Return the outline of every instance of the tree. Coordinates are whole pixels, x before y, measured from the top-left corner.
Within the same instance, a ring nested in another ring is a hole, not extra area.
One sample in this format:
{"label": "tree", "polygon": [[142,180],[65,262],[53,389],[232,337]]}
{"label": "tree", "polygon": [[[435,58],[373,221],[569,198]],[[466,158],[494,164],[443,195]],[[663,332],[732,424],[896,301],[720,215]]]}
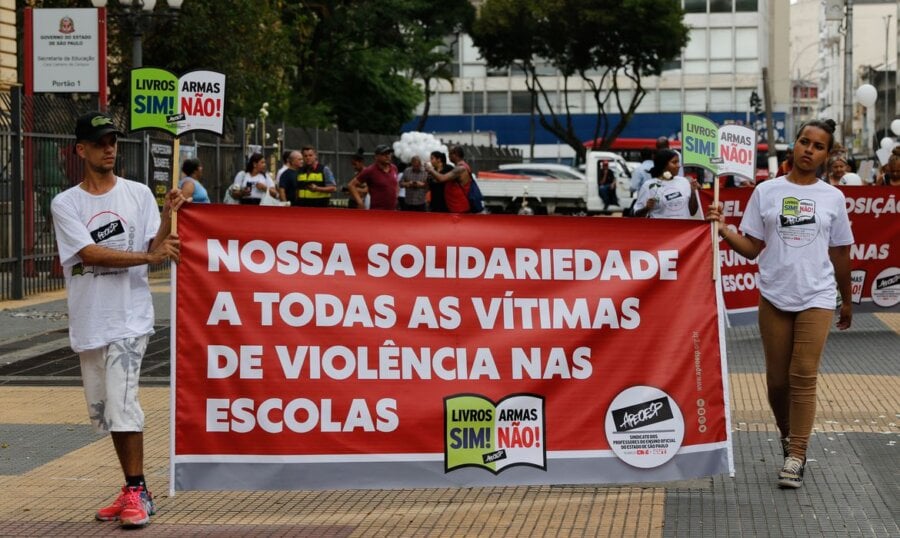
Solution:
{"label": "tree", "polygon": [[[474,18],[474,9],[467,0],[447,0],[439,4],[428,0],[365,0],[349,1],[331,0],[300,3],[286,10],[285,23],[291,30],[292,40],[298,47],[298,75],[294,83],[293,102],[325,103],[332,122],[346,129],[357,129],[374,132],[397,131],[403,123],[412,117],[415,107],[430,96],[430,84],[426,81],[424,95],[413,79],[443,78],[448,70],[449,54],[441,41],[447,34],[467,27]],[[301,12],[309,15],[302,21],[294,19]]]}
{"label": "tree", "polygon": [[[472,29],[473,41],[490,67],[503,68],[516,66],[526,74],[526,86],[535,99],[541,126],[572,147],[582,162],[587,152],[574,128],[572,108],[569,102],[569,85],[573,78],[584,82],[598,105],[593,139],[603,138],[603,147],[608,147],[627,125],[646,94],[643,84],[644,77],[659,75],[666,63],[676,58],[687,43],[689,29],[683,24],[683,12],[677,0],[486,0]],[[547,88],[540,70],[543,61],[554,67],[564,79],[559,103],[554,102],[555,91]],[[612,120],[610,109],[618,113],[618,120]]]}

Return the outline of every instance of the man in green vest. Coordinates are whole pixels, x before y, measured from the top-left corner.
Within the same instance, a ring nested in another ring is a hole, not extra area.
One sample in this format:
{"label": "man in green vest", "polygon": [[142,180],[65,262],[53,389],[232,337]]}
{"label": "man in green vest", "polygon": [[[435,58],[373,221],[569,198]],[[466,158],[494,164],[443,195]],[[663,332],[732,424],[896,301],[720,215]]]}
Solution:
{"label": "man in green vest", "polygon": [[300,169],[297,175],[297,199],[298,205],[308,207],[328,207],[331,195],[336,189],[336,182],[330,169],[318,162],[316,150],[310,146],[305,146],[301,149],[304,162],[304,166]]}

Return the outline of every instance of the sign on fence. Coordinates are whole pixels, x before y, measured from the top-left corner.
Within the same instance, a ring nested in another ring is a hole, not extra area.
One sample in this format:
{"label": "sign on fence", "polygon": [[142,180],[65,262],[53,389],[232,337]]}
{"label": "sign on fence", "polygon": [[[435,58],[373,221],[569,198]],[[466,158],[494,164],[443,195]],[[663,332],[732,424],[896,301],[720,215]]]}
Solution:
{"label": "sign on fence", "polygon": [[62,9],[33,9],[32,16],[33,26],[31,30],[33,57],[25,60],[33,63],[31,68],[33,75],[33,92],[73,93],[98,92],[101,66],[101,48],[106,46],[101,40],[98,28],[98,10],[91,8],[78,9],[70,8]]}
{"label": "sign on fence", "polygon": [[732,471],[721,325],[718,317],[709,226],[695,221],[557,218],[432,214],[192,205],[179,213],[182,256],[175,280],[172,488],[180,490],[225,489],[391,488],[659,481],[711,475]]}

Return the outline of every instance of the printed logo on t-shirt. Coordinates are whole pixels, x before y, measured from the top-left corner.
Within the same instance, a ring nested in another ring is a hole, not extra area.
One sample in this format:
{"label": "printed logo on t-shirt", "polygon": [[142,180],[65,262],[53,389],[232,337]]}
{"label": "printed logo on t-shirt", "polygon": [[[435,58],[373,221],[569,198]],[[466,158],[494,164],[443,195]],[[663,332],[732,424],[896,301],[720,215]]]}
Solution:
{"label": "printed logo on t-shirt", "polygon": [[662,186],[659,193],[659,197],[665,208],[669,211],[676,212],[682,210],[685,206],[687,202],[682,193],[682,192],[674,188],[667,186]]}
{"label": "printed logo on t-shirt", "polygon": [[815,204],[814,200],[800,199],[793,197],[787,197],[782,200],[782,207],[778,223],[778,233],[787,246],[802,247],[812,242],[818,234],[818,226],[815,211]]}
{"label": "printed logo on t-shirt", "polygon": [[91,237],[95,243],[106,248],[124,251],[133,251],[133,247],[135,232],[121,216],[111,211],[103,211],[93,216],[88,222],[87,226]]}
{"label": "printed logo on t-shirt", "polygon": [[110,223],[90,232],[90,234],[95,243],[99,243],[107,239],[109,239],[117,235],[124,233],[124,227],[121,221],[117,220]]}
{"label": "printed logo on t-shirt", "polygon": [[[97,245],[110,249],[129,252],[134,251],[135,233],[134,227],[128,225],[127,221],[118,214],[111,211],[103,211],[93,216],[88,222],[87,226],[90,236]],[[110,268],[80,265],[72,268],[72,276],[92,274],[96,276],[103,276],[127,272],[127,268]]]}

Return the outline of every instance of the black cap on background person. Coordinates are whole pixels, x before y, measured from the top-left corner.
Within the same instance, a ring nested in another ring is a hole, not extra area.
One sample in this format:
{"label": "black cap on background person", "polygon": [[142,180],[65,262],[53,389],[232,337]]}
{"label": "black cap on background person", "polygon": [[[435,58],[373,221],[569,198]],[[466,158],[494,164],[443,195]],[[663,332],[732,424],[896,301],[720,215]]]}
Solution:
{"label": "black cap on background person", "polygon": [[374,153],[377,155],[380,155],[388,153],[393,153],[393,150],[391,146],[385,144],[381,144],[381,145],[376,146]]}
{"label": "black cap on background person", "polygon": [[83,140],[95,142],[107,134],[113,133],[119,136],[124,136],[123,132],[115,126],[113,119],[109,115],[96,111],[82,115],[77,119],[75,129],[75,136],[77,141]]}

